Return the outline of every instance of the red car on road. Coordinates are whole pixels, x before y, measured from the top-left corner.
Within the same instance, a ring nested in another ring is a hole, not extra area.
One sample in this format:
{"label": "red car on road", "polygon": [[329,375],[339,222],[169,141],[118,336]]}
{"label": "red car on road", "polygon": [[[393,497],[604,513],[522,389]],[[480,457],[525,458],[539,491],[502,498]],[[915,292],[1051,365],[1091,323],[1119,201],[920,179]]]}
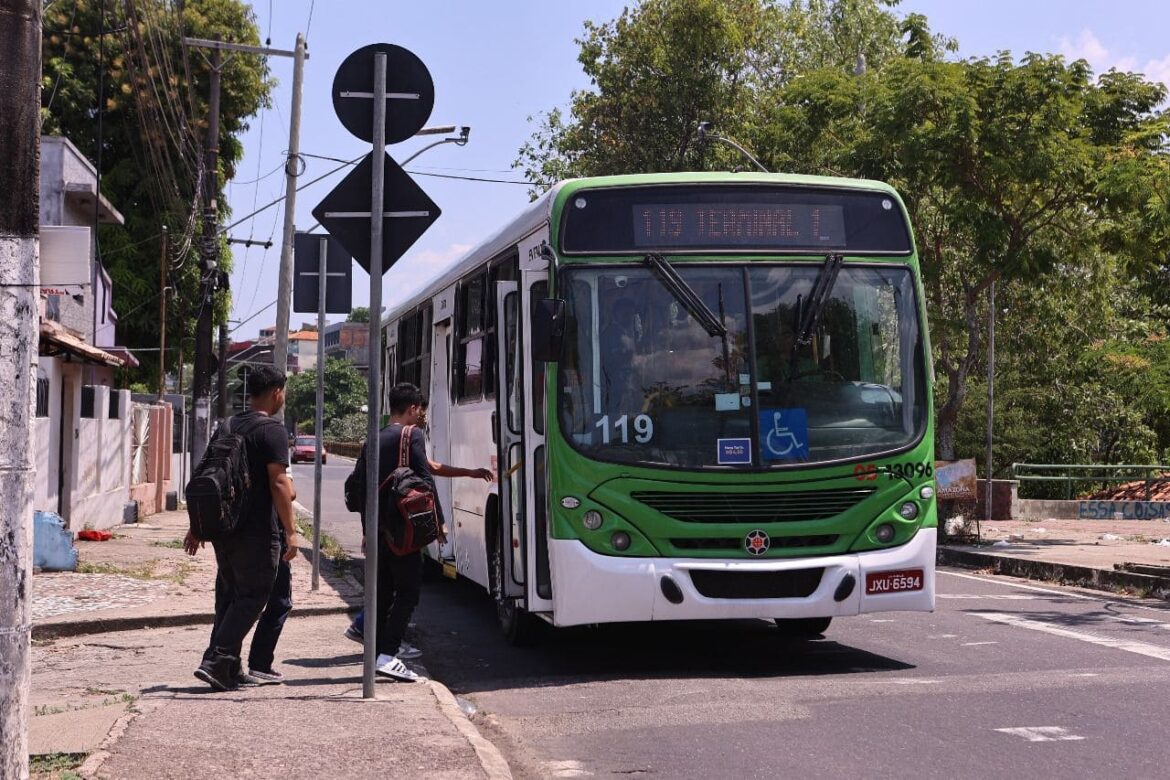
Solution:
{"label": "red car on road", "polygon": [[[312,436],[298,436],[294,439],[290,455],[291,463],[306,462],[313,462],[315,457],[318,445],[316,437]],[[327,463],[327,453],[323,445],[321,447],[321,461],[323,465]]]}

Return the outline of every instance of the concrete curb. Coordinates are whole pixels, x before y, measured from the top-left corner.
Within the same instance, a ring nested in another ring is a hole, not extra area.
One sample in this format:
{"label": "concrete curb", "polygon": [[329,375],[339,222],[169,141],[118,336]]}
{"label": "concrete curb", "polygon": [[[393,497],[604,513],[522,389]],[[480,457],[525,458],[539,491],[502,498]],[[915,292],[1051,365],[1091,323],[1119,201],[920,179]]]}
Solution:
{"label": "concrete curb", "polygon": [[97,750],[90,754],[78,769],[77,774],[83,778],[94,778],[111,754],[111,750],[117,741],[122,738],[131,723],[145,711],[137,708],[137,701],[130,709],[117,720],[99,746]]}
{"label": "concrete curb", "polygon": [[[121,617],[96,617],[91,619],[33,625],[32,638],[37,641],[109,632],[206,624],[210,625],[214,620],[214,612],[195,612],[161,615],[152,615]],[[294,608],[289,618],[321,616],[354,612],[360,607],[343,604],[335,606]]]}
{"label": "concrete curb", "polygon": [[1104,591],[1116,592],[1125,589],[1144,591],[1152,597],[1170,599],[1170,580],[1149,575],[1069,564],[1023,559],[1011,556],[944,546],[939,546],[937,552],[937,563],[975,569],[991,569],[994,573],[1036,580],[1068,584]]}
{"label": "concrete curb", "polygon": [[452,692],[441,683],[429,678],[428,683],[441,711],[471,745],[475,752],[485,775],[491,780],[513,780],[510,768],[499,749],[482,735],[473,723],[459,707]]}

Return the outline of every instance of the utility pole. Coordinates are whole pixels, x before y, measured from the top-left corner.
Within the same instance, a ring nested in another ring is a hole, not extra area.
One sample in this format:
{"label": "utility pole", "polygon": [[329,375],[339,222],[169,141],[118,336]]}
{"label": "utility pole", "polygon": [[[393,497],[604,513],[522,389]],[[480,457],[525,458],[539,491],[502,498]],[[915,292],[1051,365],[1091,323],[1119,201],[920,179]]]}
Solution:
{"label": "utility pole", "polygon": [[[286,182],[286,193],[277,300],[277,311],[273,357],[274,364],[282,373],[287,371],[289,317],[293,282],[293,255],[295,228],[295,212],[299,156],[299,143],[302,103],[303,69],[306,56],[304,36],[298,33],[293,57],[294,63],[288,156],[285,164]],[[280,418],[283,422],[283,409]]]}
{"label": "utility pole", "polygon": [[[221,56],[223,51],[257,54],[264,56],[287,56],[296,58],[298,53],[252,45],[186,37],[183,44],[212,50],[212,65],[209,126],[206,157],[204,228],[202,252],[203,277],[201,301],[196,329],[193,393],[195,409],[195,416],[192,440],[192,464],[198,462],[207,446],[210,427],[210,400],[212,336],[212,296],[220,273],[218,267],[218,239],[216,199],[218,186],[217,167]],[[293,123],[299,137],[299,113],[300,109],[298,72],[295,76],[296,88]],[[304,51],[304,38],[298,33],[298,50],[302,61],[308,56]],[[290,148],[289,159],[293,160],[294,151]],[[221,364],[227,356],[220,354]],[[226,340],[221,333],[221,343]]]}
{"label": "utility pole", "polygon": [[219,325],[219,363],[217,393],[217,417],[221,420],[228,418],[229,406],[227,402],[227,362],[228,340],[227,325],[225,321]]}
{"label": "utility pole", "polygon": [[160,401],[165,394],[165,365],[166,343],[166,282],[168,262],[168,228],[165,224],[162,228],[160,252],[159,307],[160,347],[159,357],[158,394]]}
{"label": "utility pole", "polygon": [[212,52],[210,85],[208,131],[205,142],[203,231],[200,262],[202,280],[201,284],[200,305],[196,324],[194,374],[193,380],[194,424],[192,440],[192,465],[197,464],[201,459],[208,443],[210,431],[210,399],[212,364],[212,337],[213,295],[218,277],[217,193],[218,189],[218,156],[220,93],[222,62],[221,50],[215,47]]}
{"label": "utility pole", "polygon": [[0,156],[0,297],[0,374],[10,384],[0,398],[0,595],[0,778],[28,778],[28,698],[31,680],[30,649],[31,624],[33,464],[32,417],[37,358],[39,281],[39,161],[42,3],[38,0],[0,0],[0,138],[5,139],[5,153]]}

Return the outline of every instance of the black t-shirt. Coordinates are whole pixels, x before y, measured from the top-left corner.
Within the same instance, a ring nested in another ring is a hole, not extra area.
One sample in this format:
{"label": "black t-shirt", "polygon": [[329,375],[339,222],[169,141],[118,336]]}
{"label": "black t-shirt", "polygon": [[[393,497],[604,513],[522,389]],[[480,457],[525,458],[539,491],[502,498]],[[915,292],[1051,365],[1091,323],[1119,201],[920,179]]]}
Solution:
{"label": "black t-shirt", "polygon": [[[399,467],[399,447],[404,426],[398,422],[384,427],[379,434],[379,485],[392,473]],[[409,465],[419,477],[426,481],[434,491],[435,483],[430,468],[425,445],[425,435],[419,427],[415,426],[412,432],[410,446]],[[353,470],[357,476],[357,486],[362,492],[364,505],[364,493],[366,462],[366,449],[364,445]]]}
{"label": "black t-shirt", "polygon": [[233,417],[231,421],[232,430],[243,435],[246,443],[251,483],[249,507],[240,518],[238,532],[251,535],[263,535],[275,533],[281,529],[272,499],[267,466],[272,463],[288,466],[288,435],[283,425],[261,413],[249,410]]}

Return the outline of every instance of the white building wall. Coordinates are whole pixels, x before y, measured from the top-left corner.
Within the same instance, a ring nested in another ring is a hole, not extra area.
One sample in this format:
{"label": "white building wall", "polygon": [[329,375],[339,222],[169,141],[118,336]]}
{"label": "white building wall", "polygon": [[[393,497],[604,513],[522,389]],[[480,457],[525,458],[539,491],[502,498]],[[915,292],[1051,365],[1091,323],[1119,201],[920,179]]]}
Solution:
{"label": "white building wall", "polygon": [[[98,529],[113,527],[122,523],[123,510],[129,496],[129,469],[128,458],[131,429],[131,403],[128,391],[118,391],[102,386],[94,386],[94,417],[78,419],[77,427],[76,463],[72,510],[69,525],[71,531],[76,532],[87,527]],[[124,412],[120,419],[109,419],[109,396],[112,391],[122,395],[121,407]]]}
{"label": "white building wall", "polygon": [[48,379],[49,386],[48,416],[34,418],[35,475],[34,480],[34,510],[57,512],[59,508],[60,436],[62,377],[60,362],[56,358],[40,357],[38,367],[38,378]]}

